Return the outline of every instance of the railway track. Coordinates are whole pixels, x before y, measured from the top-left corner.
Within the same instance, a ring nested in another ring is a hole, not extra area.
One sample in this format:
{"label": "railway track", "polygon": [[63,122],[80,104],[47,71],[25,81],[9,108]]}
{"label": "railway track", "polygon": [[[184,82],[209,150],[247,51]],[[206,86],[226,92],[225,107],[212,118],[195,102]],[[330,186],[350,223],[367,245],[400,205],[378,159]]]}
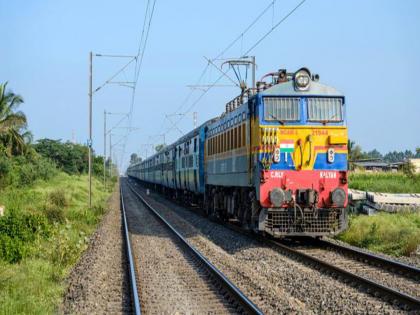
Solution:
{"label": "railway track", "polygon": [[133,258],[131,242],[128,229],[127,219],[123,194],[122,187],[120,187],[120,201],[123,218],[123,225],[124,233],[126,248],[126,253],[129,265],[129,276],[131,296],[132,305],[133,309],[133,313],[136,315],[141,315],[141,308],[139,298],[137,282],[135,268],[134,258]]}
{"label": "railway track", "polygon": [[[264,240],[284,252],[317,269],[333,275],[355,287],[366,290],[370,294],[406,310],[420,311],[420,283],[418,279],[420,272],[417,268],[357,250],[331,243],[327,241],[313,240],[297,244],[288,240],[284,241],[272,240]],[[417,278],[410,278],[413,274]]]}
{"label": "railway track", "polygon": [[243,230],[238,227],[231,224],[223,224],[228,228],[269,245],[313,268],[329,274],[346,283],[377,298],[379,298],[404,310],[409,310],[420,311],[420,269],[409,265],[357,249],[341,245],[324,240],[318,240],[311,238],[302,239],[298,242],[287,240],[282,241],[261,237]]}
{"label": "railway track", "polygon": [[[130,230],[131,238],[134,244],[131,250],[135,253],[137,264],[137,275],[141,294],[139,300],[145,313],[172,313],[178,311],[182,313],[206,313],[263,314],[260,310],[224,275],[217,269],[177,231],[137,192],[129,185],[128,181],[123,181],[121,195],[129,199],[130,206],[125,205],[124,209],[130,207],[131,217],[127,220],[135,219],[136,213],[142,213],[137,223],[133,221],[134,229]],[[141,224],[147,227],[143,230],[138,226]],[[166,302],[165,307],[158,304]],[[164,286],[163,290],[160,286]]]}

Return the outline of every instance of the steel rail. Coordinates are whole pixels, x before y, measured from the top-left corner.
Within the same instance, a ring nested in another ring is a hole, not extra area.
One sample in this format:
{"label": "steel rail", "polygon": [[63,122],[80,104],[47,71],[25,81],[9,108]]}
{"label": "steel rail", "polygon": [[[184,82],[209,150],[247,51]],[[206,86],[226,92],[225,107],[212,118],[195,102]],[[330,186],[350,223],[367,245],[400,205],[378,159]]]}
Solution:
{"label": "steel rail", "polygon": [[376,296],[376,292],[390,298],[392,303],[400,302],[412,310],[416,311],[420,310],[420,300],[417,298],[404,293],[392,288],[388,287],[369,279],[352,273],[346,270],[305,253],[301,252],[274,240],[267,239],[264,241],[296,257],[308,262],[312,265],[318,265],[322,269],[329,271],[346,279],[350,282],[355,282],[367,288],[369,294]]}
{"label": "steel rail", "polygon": [[176,229],[153,208],[127,181],[127,185],[130,189],[139,199],[163,224],[170,229],[173,233],[190,252],[197,258],[212,275],[217,281],[223,285],[223,286],[236,301],[240,303],[240,305],[245,313],[250,314],[263,314],[261,310],[252,302],[221,272],[205,257],[186,240]]}
{"label": "steel rail", "polygon": [[389,297],[392,304],[399,301],[411,309],[416,311],[420,310],[420,300],[417,298],[369,279],[352,273],[346,270],[341,268],[298,250],[292,248],[284,244],[277,240],[275,240],[245,231],[231,224],[225,223],[221,224],[232,230],[249,237],[262,243],[268,244],[301,260],[313,266],[319,266],[319,269],[325,270],[331,273],[335,274],[344,278],[353,286],[351,283],[357,283],[368,289],[368,294],[378,297],[375,293],[379,293],[382,300],[385,297]]}
{"label": "steel rail", "polygon": [[124,233],[125,234],[126,248],[129,264],[130,283],[134,312],[135,315],[141,315],[141,308],[140,304],[138,291],[136,278],[135,267],[132,253],[131,248],[131,243],[129,235],[127,221],[126,217],[124,201],[122,185],[120,187],[120,200],[123,217]]}
{"label": "steel rail", "polygon": [[331,248],[337,251],[356,259],[359,258],[363,260],[363,262],[373,265],[379,265],[392,272],[396,271],[401,275],[409,277],[413,279],[420,280],[420,268],[413,266],[374,254],[375,253],[368,253],[356,248],[352,248],[347,246],[338,244],[325,240],[312,240],[315,245],[321,246],[325,248]]}

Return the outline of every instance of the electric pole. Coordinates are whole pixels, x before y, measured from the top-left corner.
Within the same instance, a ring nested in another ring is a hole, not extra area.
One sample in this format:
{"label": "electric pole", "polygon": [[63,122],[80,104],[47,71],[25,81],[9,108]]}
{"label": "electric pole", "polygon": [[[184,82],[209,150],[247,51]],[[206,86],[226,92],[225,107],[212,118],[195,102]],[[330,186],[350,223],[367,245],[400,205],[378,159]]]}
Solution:
{"label": "electric pole", "polygon": [[107,113],[105,109],[104,112],[104,151],[103,160],[103,164],[104,172],[103,170],[104,180],[104,186],[106,189],[106,129],[106,117]]}
{"label": "electric pole", "polygon": [[112,135],[110,131],[109,136],[109,175],[111,179],[112,177]]}
{"label": "electric pole", "polygon": [[251,56],[252,64],[252,88],[255,89],[256,87],[256,69],[255,56]]}
{"label": "electric pole", "polygon": [[194,130],[197,126],[197,112],[193,112],[193,124]]}
{"label": "electric pole", "polygon": [[88,165],[89,187],[89,207],[91,210],[92,206],[92,96],[93,98],[92,89],[93,80],[92,78],[93,58],[93,54],[94,53],[90,52],[89,59],[90,64],[89,67],[89,133],[88,150],[89,148],[88,155]]}

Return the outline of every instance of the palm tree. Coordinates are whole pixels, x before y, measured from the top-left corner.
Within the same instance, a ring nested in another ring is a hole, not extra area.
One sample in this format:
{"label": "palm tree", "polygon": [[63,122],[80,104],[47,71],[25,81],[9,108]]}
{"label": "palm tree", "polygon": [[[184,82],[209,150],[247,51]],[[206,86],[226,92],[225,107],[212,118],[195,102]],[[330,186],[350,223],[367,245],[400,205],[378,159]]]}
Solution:
{"label": "palm tree", "polygon": [[26,132],[27,124],[27,120],[25,114],[17,109],[24,101],[20,95],[15,94],[11,91],[6,91],[7,83],[0,84],[0,141],[4,146],[8,155],[17,155],[25,153],[26,149],[27,140],[31,139],[30,133]]}

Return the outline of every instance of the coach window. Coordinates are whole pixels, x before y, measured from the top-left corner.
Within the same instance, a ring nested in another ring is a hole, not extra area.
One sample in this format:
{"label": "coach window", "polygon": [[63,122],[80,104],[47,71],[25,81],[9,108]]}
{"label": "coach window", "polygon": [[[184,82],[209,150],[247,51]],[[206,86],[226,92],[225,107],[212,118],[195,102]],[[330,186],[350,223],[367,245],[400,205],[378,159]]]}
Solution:
{"label": "coach window", "polygon": [[222,145],[221,152],[223,153],[225,150],[225,139],[224,135],[225,133],[224,131],[221,135],[221,139]]}
{"label": "coach window", "polygon": [[238,147],[241,147],[242,145],[242,135],[241,130],[242,126],[240,124],[238,127]]}
{"label": "coach window", "polygon": [[246,146],[246,125],[244,122],[242,125],[242,146]]}

